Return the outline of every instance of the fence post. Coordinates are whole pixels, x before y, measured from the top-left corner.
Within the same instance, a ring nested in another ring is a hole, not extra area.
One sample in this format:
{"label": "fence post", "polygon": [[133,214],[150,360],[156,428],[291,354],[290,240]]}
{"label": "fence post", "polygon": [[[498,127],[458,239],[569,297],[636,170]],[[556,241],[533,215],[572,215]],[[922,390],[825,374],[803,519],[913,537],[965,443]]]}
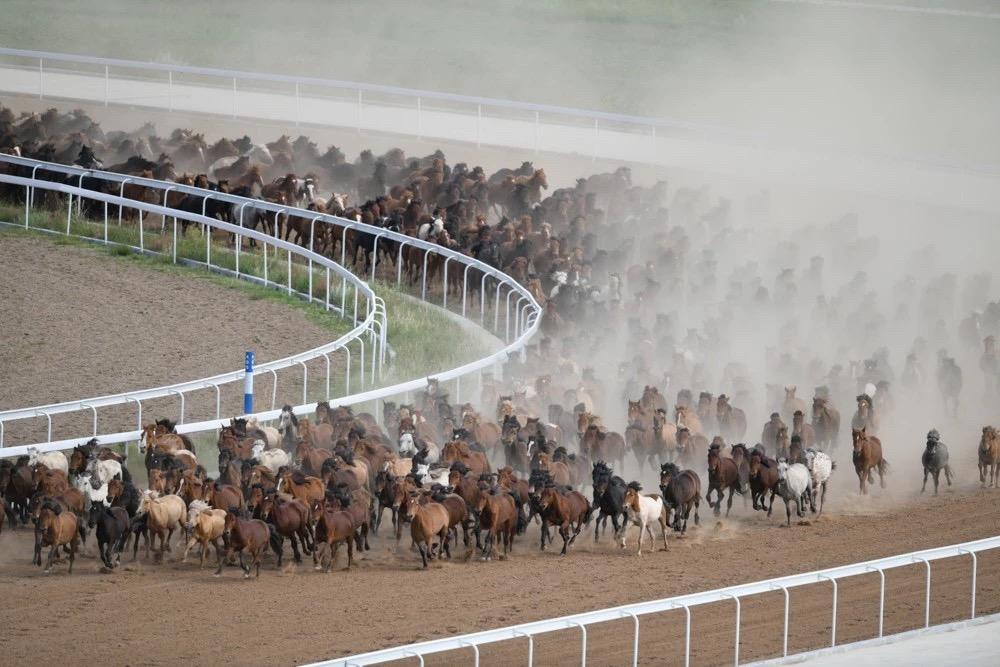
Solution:
{"label": "fence post", "polygon": [[866,570],[871,571],[877,571],[880,576],[879,614],[878,633],[879,638],[883,638],[884,607],[885,597],[885,575],[883,569],[869,566]]}
{"label": "fence post", "polygon": [[172,93],[172,82],[173,77],[172,75],[172,71],[168,71],[168,111],[173,112]]}
{"label": "fence post", "polygon": [[43,92],[44,94],[43,79],[43,59],[39,57],[39,99],[44,99]]}
{"label": "fence post", "polygon": [[363,92],[359,87],[358,91],[357,102],[357,107],[356,130],[360,135],[361,129],[362,112],[363,100]]}
{"label": "fence post", "polygon": [[422,139],[422,110],[421,97],[417,96],[416,100],[417,118],[417,132],[416,132],[418,141]]}
{"label": "fence post", "polygon": [[477,111],[476,134],[476,144],[477,148],[481,147],[481,136],[482,114],[482,103],[477,104]]}
{"label": "fence post", "polygon": [[234,76],[232,82],[232,118],[236,117],[237,102],[236,97],[237,93],[236,89],[237,87],[237,82]]}
{"label": "fence post", "polygon": [[109,89],[110,85],[109,74],[109,66],[105,64],[105,91],[104,106],[107,107],[109,102]]}
{"label": "fence post", "polygon": [[536,110],[534,114],[534,151],[537,156],[539,149],[539,132],[540,126],[539,111]]}
{"label": "fence post", "polygon": [[977,569],[978,561],[976,553],[970,550],[960,549],[958,553],[967,553],[971,556],[972,560],[971,599],[971,608],[970,619],[975,619],[976,611],[976,593]]}
{"label": "fence post", "polygon": [[253,376],[254,370],[254,364],[255,356],[253,351],[246,351],[245,356],[244,394],[244,414],[252,414],[254,411],[253,407],[254,401]]}
{"label": "fence post", "polygon": [[513,634],[514,637],[524,637],[528,639],[528,652],[527,667],[533,667],[533,636],[523,632],[514,629]]}
{"label": "fence post", "polygon": [[819,579],[827,579],[831,582],[833,587],[832,612],[831,647],[836,647],[838,601],[838,583],[835,578],[825,575],[819,575]]}
{"label": "fence post", "polygon": [[297,128],[300,124],[301,117],[300,104],[300,90],[299,83],[297,80],[295,83],[295,91],[296,113],[296,117],[295,124]]}
{"label": "fence post", "polygon": [[599,137],[599,122],[597,118],[595,118],[594,123],[594,141],[592,155],[592,161],[595,161],[597,153]]}
{"label": "fence post", "polygon": [[929,627],[930,605],[931,570],[931,565],[929,560],[923,557],[915,556],[913,561],[922,561],[926,567],[925,607],[925,628]]}
{"label": "fence post", "polygon": [[586,667],[587,641],[587,633],[585,625],[572,621],[567,621],[567,623],[570,627],[575,626],[580,628],[581,632],[581,667]]}

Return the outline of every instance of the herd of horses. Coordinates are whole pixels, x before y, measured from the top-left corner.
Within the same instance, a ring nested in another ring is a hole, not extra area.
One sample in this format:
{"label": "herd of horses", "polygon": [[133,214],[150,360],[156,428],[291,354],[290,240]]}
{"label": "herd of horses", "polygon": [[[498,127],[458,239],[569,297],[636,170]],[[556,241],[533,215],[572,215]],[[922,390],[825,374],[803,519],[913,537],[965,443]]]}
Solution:
{"label": "herd of horses", "polygon": [[[214,551],[218,575],[229,562],[258,575],[267,551],[281,567],[287,541],[296,562],[311,554],[316,568],[329,571],[345,546],[348,568],[381,529],[386,510],[397,546],[406,531],[422,565],[451,554],[461,538],[467,557],[506,558],[535,522],[541,550],[557,544],[565,555],[589,526],[596,543],[611,523],[612,540],[625,547],[629,526],[638,528],[637,552],[658,528],[665,550],[668,532],[685,533],[703,498],[717,515],[731,511],[735,495],[770,517],[777,497],[786,505],[786,527],[808,511],[821,513],[838,454],[849,442],[860,494],[885,484],[890,469],[881,442],[900,421],[894,397],[922,406],[935,383],[946,415],[956,417],[965,380],[959,366],[979,351],[985,396],[1000,394],[1000,302],[987,303],[982,278],[971,276],[964,292],[977,308],[951,332],[947,324],[959,292],[954,275],[907,276],[892,289],[900,308],[891,326],[915,333],[897,384],[888,346],[862,348],[891,333],[874,296],[882,284],[868,276],[878,245],[852,215],[786,239],[735,226],[735,204],[704,189],[634,186],[627,166],[548,193],[546,172],[529,163],[492,173],[461,163],[450,166],[441,152],[410,159],[399,149],[349,160],[334,146],[322,153],[306,136],[259,144],[246,137],[208,142],[187,129],[159,138],[153,127],[106,133],[83,112],[17,115],[0,107],[0,152],[200,186],[206,196],[169,192],[165,205],[252,226],[311,247],[365,273],[398,260],[390,243],[376,256],[366,235],[331,225],[311,228],[304,214],[270,215],[210,199],[215,190],[331,214],[412,235],[471,255],[523,282],[543,307],[542,334],[522,358],[511,358],[503,380],[484,373],[477,403],[451,404],[445,388],[434,381],[408,405],[386,403],[379,417],[323,404],[307,416],[286,408],[273,426],[235,418],[220,427],[215,452],[201,452],[166,419],[146,427],[141,446],[148,483],[140,490],[118,452],[92,441],[71,453],[37,453],[0,464],[0,489],[9,526],[35,521],[35,563],[49,547],[48,567],[64,553],[72,560],[93,528],[104,567],[116,568],[125,552],[160,560],[181,533],[185,555],[199,546],[201,564]],[[985,426],[978,451],[981,483],[995,487],[1000,479],[1000,434]],[[930,433],[920,459],[925,478],[953,480],[946,445]],[[754,369],[731,322],[752,323],[765,357]],[[768,217],[768,194],[750,195],[740,215],[753,224]],[[120,192],[133,200],[163,203],[153,191],[130,182]],[[853,276],[837,285],[824,269],[828,255]],[[763,383],[760,377],[816,387],[810,407],[795,385]],[[108,192],[105,181],[73,177],[67,183]],[[842,429],[838,406],[857,402],[849,427]],[[0,197],[17,202],[24,189],[0,187]],[[924,371],[938,346],[936,382]],[[769,415],[756,438],[755,416]],[[431,262],[427,281],[442,279]],[[815,303],[810,317],[803,316],[802,303]],[[401,256],[411,278],[416,264]],[[723,387],[723,394],[688,388]],[[38,178],[64,178],[40,169]],[[25,171],[3,163],[7,174]]]}

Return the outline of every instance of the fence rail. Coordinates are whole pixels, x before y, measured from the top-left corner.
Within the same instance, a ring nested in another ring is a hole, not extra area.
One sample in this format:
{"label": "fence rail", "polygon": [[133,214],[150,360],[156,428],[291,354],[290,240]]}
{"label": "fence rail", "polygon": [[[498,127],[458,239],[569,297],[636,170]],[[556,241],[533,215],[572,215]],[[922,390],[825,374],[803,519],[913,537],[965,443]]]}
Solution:
{"label": "fence rail", "polygon": [[979,552],[1000,548],[1000,536],[970,542],[920,551],[854,564],[636,604],[631,604],[441,639],[422,642],[315,663],[309,667],[342,667],[368,665],[415,657],[422,666],[426,656],[449,651],[475,649],[475,662],[478,666],[478,647],[499,642],[511,641],[528,643],[528,666],[533,663],[534,638],[539,635],[576,628],[580,630],[582,654],[581,665],[586,666],[587,648],[587,627],[595,624],[632,619],[633,623],[633,648],[630,663],[634,666],[638,664],[640,648],[640,616],[677,610],[685,611],[685,665],[691,665],[691,609],[698,606],[723,602],[733,603],[734,613],[733,633],[735,638],[734,664],[740,664],[740,600],[748,596],[780,591],[784,593],[783,658],[788,656],[790,589],[827,582],[831,584],[831,646],[837,645],[838,605],[838,582],[843,579],[873,573],[880,574],[878,637],[883,638],[886,594],[885,571],[924,563],[926,571],[926,583],[924,605],[924,628],[930,628],[932,562],[942,559],[968,556],[972,563],[970,606],[970,618],[976,618],[976,587]]}
{"label": "fence rail", "polygon": [[[316,267],[326,275],[325,307],[348,317],[348,284],[354,294],[353,331],[325,346],[258,366],[258,372],[270,373],[274,381],[271,410],[256,415],[263,420],[277,418],[274,402],[278,369],[304,367],[305,361],[326,358],[328,399],[341,406],[383,399],[426,387],[429,376],[441,381],[455,380],[459,393],[462,378],[506,362],[510,354],[521,350],[539,328],[541,308],[528,291],[507,275],[479,261],[433,243],[353,221],[301,209],[172,183],[0,155],[0,162],[30,170],[30,177],[0,176],[0,182],[25,188],[25,226],[28,226],[35,190],[54,191],[68,196],[66,233],[70,234],[74,200],[79,211],[81,198],[138,210],[142,230],[142,214],[157,214],[174,220],[172,252],[176,261],[178,218],[235,235],[236,276],[262,281],[239,271],[239,257],[244,238],[261,244],[265,258],[271,249],[287,254],[287,286],[269,278],[265,272],[262,282],[292,292],[292,256],[307,270],[311,286],[303,297],[314,301],[312,281]],[[428,257],[433,253],[443,258],[443,307],[447,307],[449,264],[462,275],[461,314],[472,318],[468,295],[479,287],[479,325],[486,327],[486,301],[493,301],[493,330],[501,334],[506,344],[501,350],[461,367],[378,389],[350,395],[350,342],[360,341],[361,387],[364,391],[366,372],[374,383],[386,358],[388,323],[384,303],[365,282],[347,269],[343,246],[340,264],[312,250],[315,229],[311,229],[309,248],[290,242],[271,236],[236,225],[195,214],[43,179],[41,175],[59,174],[63,179],[98,179],[123,186],[128,182],[162,192],[164,204],[168,193],[175,190],[200,197],[228,202],[243,212],[247,206],[281,215],[295,215],[309,219],[313,228],[318,224],[334,225],[337,229],[361,231],[370,235],[373,253],[390,241],[399,244],[397,258],[397,285],[403,281],[399,261],[406,246],[423,250],[421,298],[428,300]],[[0,457],[24,454],[30,446],[45,451],[70,448],[94,436],[106,444],[136,440],[139,430],[119,433],[99,433],[96,409],[115,405],[136,404],[138,425],[142,419],[142,401],[173,397],[180,399],[180,432],[190,433],[218,427],[220,384],[243,380],[242,370],[187,382],[130,392],[0,412]],[[4,424],[16,420],[46,418],[48,441],[4,448]],[[52,441],[52,417],[58,414],[89,411],[94,415],[93,428],[84,436]],[[215,420],[184,425],[185,394],[215,388]],[[348,358],[345,397],[329,396],[330,354],[343,349]],[[340,276],[341,306],[330,302],[331,276]],[[316,409],[314,403],[307,402],[305,382],[302,403],[294,407],[298,414]],[[207,267],[219,270],[211,264],[211,233],[206,234]],[[105,206],[103,242],[108,243],[109,215]],[[140,231],[138,251],[151,253]],[[478,284],[469,285],[471,269],[478,271]],[[360,312],[357,297],[360,293],[366,299]],[[365,338],[368,342],[367,364]]]}

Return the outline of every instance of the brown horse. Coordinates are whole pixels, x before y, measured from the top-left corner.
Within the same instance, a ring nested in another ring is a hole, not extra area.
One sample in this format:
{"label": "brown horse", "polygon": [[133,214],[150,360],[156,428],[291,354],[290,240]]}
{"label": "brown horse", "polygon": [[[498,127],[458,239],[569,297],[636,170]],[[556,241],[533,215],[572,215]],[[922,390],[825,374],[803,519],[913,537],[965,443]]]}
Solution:
{"label": "brown horse", "polygon": [[678,428],[685,427],[694,433],[703,433],[702,423],[694,409],[688,406],[680,405],[675,405],[675,421]]}
{"label": "brown horse", "polygon": [[330,449],[320,448],[308,443],[304,439],[297,444],[295,451],[295,461],[302,469],[306,474],[314,475],[319,475],[325,461],[333,457],[333,453]]}
{"label": "brown horse", "polygon": [[709,447],[709,443],[706,437],[700,433],[692,432],[688,427],[681,427],[676,430],[676,461],[688,466],[692,465],[702,456],[701,452],[707,452]]}
{"label": "brown horse", "polygon": [[852,419],[852,430],[858,430],[863,429],[870,433],[874,436],[878,432],[880,419],[878,415],[875,411],[870,397],[864,394],[860,394],[856,398],[858,406],[855,414]]}
{"label": "brown horse", "polygon": [[746,432],[747,426],[747,421],[745,412],[741,409],[733,407],[729,402],[730,398],[723,394],[718,397],[716,409],[716,417],[721,435],[728,440],[734,442],[742,440]]}
{"label": "brown horse", "polygon": [[[982,430],[982,435],[978,451],[978,463],[981,484],[984,486],[997,487],[1000,476],[1000,434],[993,426],[985,426]],[[987,475],[989,475],[989,483],[987,483]]]}
{"label": "brown horse", "polygon": [[457,461],[461,462],[477,475],[485,474],[491,472],[490,464],[486,456],[483,452],[471,450],[468,444],[459,440],[453,440],[444,445],[441,457],[441,463],[449,465]]}
{"label": "brown horse", "polygon": [[[235,554],[239,553],[239,564],[244,573],[244,578],[249,579],[252,566],[256,568],[256,578],[259,578],[262,552],[268,547],[270,540],[270,529],[264,521],[256,519],[244,519],[235,508],[228,510],[225,520],[223,536],[226,544],[226,559],[219,559],[215,576],[221,576],[224,561],[229,562]],[[251,561],[250,565],[245,564],[244,553],[249,553]]]}
{"label": "brown horse", "polygon": [[[775,497],[778,492],[779,474],[776,460],[765,456],[760,450],[755,449],[751,452],[749,465],[750,475],[749,480],[753,509],[763,511],[767,505],[767,514],[771,516]],[[771,493],[769,505],[764,501],[768,491]]]}
{"label": "brown horse", "polygon": [[414,492],[410,494],[406,508],[406,515],[410,519],[412,540],[417,546],[421,556],[423,568],[428,568],[428,560],[434,558],[434,539],[436,538],[441,551],[450,558],[449,531],[450,516],[447,509],[439,503],[433,502],[421,503],[421,493]]}
{"label": "brown horse", "polygon": [[624,467],[624,458],[626,447],[625,440],[620,433],[603,430],[597,423],[590,423],[586,428],[581,441],[581,450],[592,460],[618,461],[620,465]]}
{"label": "brown horse", "polygon": [[491,489],[488,483],[480,482],[481,493],[479,503],[476,508],[479,513],[481,529],[487,531],[482,543],[482,558],[486,560],[491,558],[495,550],[497,535],[501,538],[503,546],[503,553],[500,559],[505,559],[511,551],[518,521],[518,513],[515,500],[508,492],[498,489]]}
{"label": "brown horse", "polygon": [[561,555],[566,555],[569,545],[573,543],[585,524],[590,523],[591,509],[589,501],[579,491],[565,490],[554,483],[548,483],[544,488],[538,498],[539,513],[542,519],[541,534],[542,538],[541,549],[545,550],[545,539],[548,533],[548,524],[557,526],[563,541]]}
{"label": "brown horse", "polygon": [[252,448],[260,438],[247,435],[241,436],[236,433],[232,426],[223,426],[220,430],[217,446],[220,453],[225,453],[233,458],[244,460],[253,458]]}
{"label": "brown horse", "polygon": [[[744,494],[748,485],[749,465],[741,455],[738,461],[736,457],[737,452],[746,449],[741,445],[734,445],[732,449],[734,457],[723,457],[718,446],[710,447],[708,454],[708,467],[709,487],[706,493],[706,499],[712,507],[716,516],[720,514],[722,500],[725,490],[729,491],[728,495],[726,517],[730,512],[734,493]],[[717,495],[716,503],[712,504],[711,495],[714,490]],[[746,475],[741,468],[746,466]]]}
{"label": "brown horse", "polygon": [[686,531],[688,519],[693,507],[695,525],[699,524],[698,509],[700,505],[701,489],[700,477],[692,470],[681,470],[675,463],[665,463],[661,465],[660,488],[666,506],[674,512],[673,529],[683,535]]}
{"label": "brown horse", "polygon": [[818,396],[813,399],[813,408],[812,425],[815,433],[817,446],[822,450],[828,451],[835,447],[840,428],[840,413],[830,405],[827,398]]}
{"label": "brown horse", "polygon": [[349,512],[328,507],[324,505],[318,513],[318,518],[314,528],[315,534],[315,547],[313,551],[314,569],[329,572],[339,549],[340,545],[346,543],[348,556],[346,569],[349,570],[353,563],[354,542],[355,528],[352,517]]}
{"label": "brown horse", "polygon": [[856,472],[859,478],[860,488],[860,494],[868,494],[868,484],[874,484],[873,470],[877,469],[881,487],[885,489],[885,475],[888,469],[888,462],[883,458],[881,441],[877,437],[868,435],[865,427],[858,429],[852,429],[853,453],[853,460]]}
{"label": "brown horse", "polygon": [[323,501],[325,493],[325,487],[321,479],[312,476],[308,476],[298,471],[289,469],[283,471],[279,476],[277,490],[282,491],[301,501],[310,508],[314,508]]}
{"label": "brown horse", "polygon": [[793,419],[792,436],[799,436],[803,448],[806,449],[814,448],[816,444],[816,433],[812,425],[804,421],[804,413],[801,411],[796,411],[793,415]]}
{"label": "brown horse", "polygon": [[246,509],[246,503],[241,489],[237,486],[225,484],[220,484],[217,480],[204,483],[202,493],[202,499],[209,503],[214,508],[227,510],[234,507],[244,510]]}
{"label": "brown horse", "polygon": [[[299,541],[306,554],[310,553],[314,549],[313,538],[311,530],[312,518],[312,512],[309,506],[294,498],[287,501],[283,500],[277,492],[272,492],[265,495],[259,506],[259,515],[261,519],[273,525],[277,534],[290,540],[295,562],[300,564],[302,559],[299,550]],[[277,567],[282,565],[283,549],[279,549],[277,553]]]}
{"label": "brown horse", "polygon": [[[79,518],[70,511],[65,511],[58,503],[47,501],[40,508],[37,529],[40,534],[40,544],[36,551],[40,550],[42,546],[50,546],[47,562],[44,569],[46,573],[50,572],[59,547],[66,547],[69,553],[69,563],[68,574],[72,573],[79,537],[78,524]],[[42,564],[38,558],[38,565]]]}
{"label": "brown horse", "polygon": [[640,468],[647,459],[651,466],[654,448],[654,433],[655,411],[642,408],[641,401],[628,400],[627,425],[625,432],[626,445],[633,453]]}

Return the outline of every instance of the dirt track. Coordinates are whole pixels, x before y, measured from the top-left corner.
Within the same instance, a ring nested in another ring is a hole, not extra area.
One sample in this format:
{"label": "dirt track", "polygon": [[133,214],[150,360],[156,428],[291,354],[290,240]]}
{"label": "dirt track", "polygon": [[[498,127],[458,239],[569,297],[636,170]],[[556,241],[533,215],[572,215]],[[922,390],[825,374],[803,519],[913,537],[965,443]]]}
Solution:
{"label": "dirt track", "polygon": [[[192,379],[241,368],[244,350],[254,349],[260,363],[329,342],[336,336],[308,318],[301,310],[219,285],[207,273],[159,271],[89,249],[59,244],[51,240],[0,232],[0,282],[3,286],[4,321],[0,335],[0,410],[125,391]],[[134,406],[117,410],[100,410],[102,432],[134,427]],[[45,438],[44,419],[5,425],[12,442],[21,440],[29,428],[36,437]],[[57,417],[54,421],[54,437],[79,431],[68,426],[91,423],[89,412]],[[179,401],[172,399],[147,405],[155,414],[176,417]],[[243,389],[235,386],[230,399],[238,399]],[[187,419],[199,416],[188,404]],[[261,393],[270,382],[259,382]],[[239,411],[238,401],[230,408]]]}
{"label": "dirt track", "polygon": [[[103,575],[95,558],[81,558],[71,578],[60,564],[47,577],[30,565],[30,537],[26,529],[0,536],[0,586],[7,600],[0,614],[0,653],[12,662],[105,662],[137,664],[176,664],[187,659],[232,664],[292,664],[435,637],[707,589],[995,535],[1000,529],[999,493],[969,488],[937,499],[914,499],[909,508],[893,510],[885,499],[845,497],[838,512],[788,530],[779,526],[778,507],[774,518],[753,517],[737,503],[732,519],[717,521],[702,506],[702,526],[683,539],[670,539],[670,553],[652,552],[640,558],[603,542],[594,547],[588,529],[568,558],[537,550],[537,528],[518,540],[514,557],[507,562],[437,562],[426,572],[418,571],[418,557],[404,546],[395,553],[390,538],[379,538],[352,572],[314,573],[310,563],[276,571],[270,557],[259,581],[243,581],[235,568],[227,568],[218,580],[195,564],[137,562],[126,559],[124,571]],[[741,659],[762,658],[780,651],[782,614],[781,593],[744,599]],[[829,638],[829,584],[793,590],[790,650],[823,645]],[[878,578],[874,575],[841,583],[839,643],[869,637],[876,631]],[[887,576],[886,633],[918,626],[923,620],[923,565],[894,571]],[[697,664],[720,664],[732,659],[732,605],[718,605],[693,612],[693,656]],[[969,561],[956,559],[934,563],[931,623],[967,616],[969,601]],[[683,611],[643,618],[641,654],[643,664],[676,662],[683,649]],[[618,665],[631,646],[631,621],[590,629],[588,663]],[[536,641],[536,664],[576,664],[579,659],[579,635],[569,630]],[[979,613],[1000,610],[1000,554],[988,553],[979,558]],[[525,646],[509,643],[483,650],[483,664],[507,664],[524,658]],[[43,630],[58,630],[63,637],[89,636],[88,642],[35,642]],[[467,665],[468,656],[452,656],[450,661]],[[127,639],[142,635],[141,646]]]}

